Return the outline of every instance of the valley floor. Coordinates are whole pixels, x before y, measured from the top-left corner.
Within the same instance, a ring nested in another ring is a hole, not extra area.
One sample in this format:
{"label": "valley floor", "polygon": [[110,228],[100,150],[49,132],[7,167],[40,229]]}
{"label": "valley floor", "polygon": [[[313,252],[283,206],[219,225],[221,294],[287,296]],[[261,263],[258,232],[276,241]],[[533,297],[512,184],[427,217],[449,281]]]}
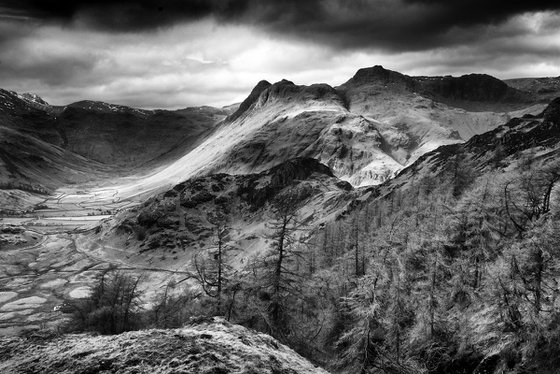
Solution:
{"label": "valley floor", "polygon": [[61,310],[65,301],[82,297],[88,293],[88,287],[100,272],[111,267],[142,276],[141,288],[147,290],[145,302],[148,307],[153,295],[171,279],[182,280],[184,275],[179,264],[171,258],[167,260],[146,255],[133,254],[107,244],[103,246],[97,243],[94,236],[88,235],[102,220],[111,216],[115,209],[134,204],[134,201],[120,201],[116,199],[109,201],[90,200],[90,195],[68,194],[59,194],[44,201],[46,209],[17,217],[1,217],[0,228],[16,228],[22,232],[2,234],[4,240],[0,242],[0,335],[12,335],[24,331],[56,326],[66,318]]}

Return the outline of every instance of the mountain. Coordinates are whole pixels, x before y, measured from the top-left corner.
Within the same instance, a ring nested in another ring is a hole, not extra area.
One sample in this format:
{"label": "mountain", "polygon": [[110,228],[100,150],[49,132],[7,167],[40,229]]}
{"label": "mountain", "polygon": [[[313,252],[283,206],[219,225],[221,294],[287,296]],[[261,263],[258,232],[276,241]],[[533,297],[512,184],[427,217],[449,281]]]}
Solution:
{"label": "mountain", "polygon": [[128,373],[145,372],[170,373],[262,373],[324,374],[328,372],[316,367],[291,349],[266,334],[259,333],[225,321],[219,318],[195,321],[181,329],[157,330],[148,330],[126,333],[115,336],[69,335],[62,337],[44,337],[37,335],[27,338],[0,338],[0,369],[6,374],[30,372],[90,373],[97,372],[113,372]]}
{"label": "mountain", "polygon": [[[290,159],[301,157],[309,157],[317,159],[331,168],[336,176],[357,186],[380,184],[424,154],[442,145],[461,142],[475,135],[489,130],[511,118],[541,111],[544,105],[534,105],[527,99],[528,95],[511,88],[494,78],[476,75],[458,78],[442,77],[443,83],[434,83],[438,78],[428,82],[425,77],[410,77],[378,67],[359,70],[347,83],[335,88],[322,83],[304,87],[285,80],[271,84],[265,81],[259,82],[247,98],[196,147],[176,161],[144,177],[115,183],[122,199],[147,191],[162,190],[189,178],[216,173],[243,174],[260,172]],[[496,111],[470,111],[435,100],[444,97],[455,102],[477,104],[484,103],[487,110],[492,108]],[[103,198],[103,191],[93,190],[96,196]],[[509,109],[520,109],[512,112],[503,112],[505,104]]]}
{"label": "mountain", "polygon": [[[532,114],[542,110],[542,106],[534,107],[527,94],[514,90],[495,78],[482,75],[470,75],[457,78],[451,77],[412,77],[387,70],[380,66],[359,70],[353,78],[337,88],[345,97],[350,111],[369,119],[377,121],[379,130],[389,145],[389,153],[404,166],[411,164],[421,155],[436,148],[441,145],[462,142],[477,134],[485,132],[513,117],[522,116],[528,109]],[[480,111],[483,103],[484,111]]]}
{"label": "mountain", "polygon": [[37,109],[47,111],[53,111],[54,109],[52,106],[39,96],[33,93],[24,93],[22,94],[17,96],[21,99],[25,101],[31,106]]}
{"label": "mountain", "polygon": [[473,111],[490,110],[495,110],[498,108],[505,110],[519,109],[524,107],[529,103],[534,102],[534,99],[530,93],[510,87],[508,84],[494,77],[484,74],[469,74],[458,77],[415,77],[414,79],[420,92],[441,102],[446,103],[451,106],[455,106]]}
{"label": "mountain", "polygon": [[389,91],[396,94],[416,93],[422,96],[448,105],[448,106],[460,108],[473,112],[480,111],[510,111],[524,108],[535,101],[534,94],[511,87],[506,83],[494,77],[484,74],[469,74],[458,77],[448,76],[417,76],[413,77],[385,69],[381,66],[377,65],[373,67],[360,69],[350,80],[339,87],[344,92],[363,86],[370,86],[380,91]]}
{"label": "mountain", "polygon": [[[515,165],[524,151],[540,147],[539,158],[553,159],[560,150],[560,114],[560,98],[550,103],[545,110],[535,116],[529,115],[513,119],[484,134],[473,136],[468,142],[445,145],[423,155],[392,178],[378,186],[355,189],[347,182],[338,178],[335,170],[313,158],[293,158],[256,174],[247,170],[230,174],[218,173],[192,178],[156,195],[137,208],[120,212],[112,219],[104,223],[103,230],[90,245],[98,247],[100,243],[108,248],[118,247],[125,248],[129,253],[162,252],[181,257],[181,253],[188,253],[193,249],[211,248],[214,240],[214,228],[213,217],[228,216],[232,231],[231,245],[246,249],[239,255],[244,258],[265,247],[266,228],[263,222],[270,218],[270,202],[283,194],[295,194],[301,196],[300,202],[302,219],[311,227],[317,227],[325,222],[346,217],[353,209],[394,193],[404,194],[427,178],[442,177],[450,173],[453,168],[463,167],[467,170],[474,169],[479,176],[496,169],[496,165]],[[240,160],[259,160],[261,166],[275,164],[256,155],[248,153],[246,157],[233,158],[240,165]],[[310,94],[310,89],[290,85],[279,90],[297,90],[295,97],[305,97]],[[265,100],[280,100],[275,96],[267,95]],[[464,189],[469,185],[470,181],[457,181],[465,184]],[[266,106],[268,101],[253,104]],[[241,113],[240,118],[253,113]]]}
{"label": "mountain", "polygon": [[149,165],[152,168],[182,155],[192,149],[197,140],[217,122],[225,117],[225,112],[212,108],[196,110],[170,111],[148,111],[102,103],[80,102],[66,106],[56,118],[56,125],[60,134],[59,146],[93,160],[112,165],[135,169]]}
{"label": "mountain", "polygon": [[193,148],[211,129],[215,123],[226,117],[227,111],[210,107],[192,108],[176,111],[144,110],[91,101],[74,103],[64,107],[52,107],[37,96],[27,94],[21,95],[0,89],[0,184],[3,189],[17,189],[35,192],[51,192],[61,186],[92,181],[108,180],[112,177],[146,172],[177,159]]}
{"label": "mountain", "polygon": [[345,180],[353,181],[353,177],[374,160],[376,160],[375,167],[363,173],[368,179],[375,181],[385,178],[401,165],[383,151],[386,143],[377,130],[375,123],[349,112],[345,107],[344,100],[335,89],[325,84],[306,86],[299,86],[289,81],[283,80],[265,88],[257,86],[258,97],[250,96],[239,109],[230,125],[248,129],[255,129],[254,133],[244,134],[244,139],[233,147],[226,163],[219,166],[220,170],[235,172],[235,168],[240,168],[244,172],[256,172],[270,167],[277,163],[297,157],[313,157],[332,168],[337,176]]}
{"label": "mountain", "polygon": [[529,92],[543,102],[548,102],[553,99],[560,96],[560,77],[545,77],[541,78],[526,78],[510,79],[503,81],[508,85],[522,91]]}
{"label": "mountain", "polygon": [[264,90],[268,89],[272,85],[268,81],[264,80],[258,83],[253,89],[247,98],[242,102],[234,113],[228,117],[228,120],[232,121],[236,119],[240,116],[254,104],[258,100],[260,95]]}
{"label": "mountain", "polygon": [[62,185],[85,181],[89,179],[107,177],[111,167],[102,165],[65,149],[56,144],[60,136],[56,128],[56,122],[52,114],[43,110],[43,106],[38,107],[35,103],[43,101],[34,97],[32,102],[25,96],[21,97],[14,93],[0,90],[0,146],[0,183],[3,189],[16,189],[40,192],[50,192]]}
{"label": "mountain", "polygon": [[[48,183],[22,165],[12,168],[4,183],[32,185],[49,190],[70,182],[79,183],[89,180],[103,180],[106,172],[133,177],[112,181],[122,199],[151,191],[164,189],[191,177],[220,172],[234,174],[258,173],[285,161],[299,157],[312,157],[329,166],[336,176],[357,186],[381,183],[426,153],[442,145],[461,142],[476,134],[489,130],[513,117],[542,110],[542,106],[532,106],[529,94],[512,88],[492,77],[476,74],[460,77],[411,77],[376,66],[359,70],[347,83],[335,88],[322,84],[301,86],[285,80],[272,84],[266,81],[259,82],[243,102],[228,109],[204,107],[174,111],[144,110],[93,101],[82,101],[63,107],[52,107],[39,97],[2,91],[0,112],[2,127],[33,138],[30,142],[42,141],[62,158],[55,163],[85,171],[76,158],[82,157],[92,161],[91,179],[86,173],[58,173],[54,167],[44,164],[42,170],[51,170]],[[18,154],[18,140],[12,139],[9,152],[4,153],[4,164],[15,165],[27,156]],[[38,148],[33,153],[40,157],[45,150]],[[92,193],[102,197],[104,193],[94,189]],[[67,174],[66,179],[55,176]]]}
{"label": "mountain", "polygon": [[524,158],[532,163],[545,165],[554,162],[560,153],[560,98],[555,98],[538,116],[528,115],[518,118],[514,118],[492,130],[482,134],[474,136],[465,143],[446,146],[441,147],[420,157],[414,164],[400,172],[393,180],[387,182],[384,188],[401,188],[406,185],[410,185],[428,175],[437,175],[444,172],[450,163],[454,163],[460,158],[461,165],[468,165],[476,170],[480,174],[484,174],[497,168],[507,170],[518,166]]}
{"label": "mountain", "polygon": [[[471,75],[457,78],[449,77],[411,77],[376,66],[371,68],[361,69],[347,83],[335,88],[325,85],[299,86],[285,80],[272,85],[265,81],[259,83],[229,121],[249,128],[255,122],[262,126],[257,135],[237,145],[228,159],[228,165],[247,165],[249,170],[257,170],[254,165],[267,166],[266,159],[276,159],[280,161],[299,156],[316,158],[333,169],[337,176],[356,185],[362,185],[379,183],[412,162],[422,154],[444,144],[461,142],[476,134],[486,131],[514,116],[521,116],[527,111],[535,114],[543,107],[533,107],[530,95],[509,87],[504,83],[493,77],[481,75]],[[481,106],[485,104],[487,111],[468,112],[463,109],[444,104],[449,102]],[[289,151],[273,146],[276,142],[280,144],[288,143],[297,146]],[[293,137],[303,129],[307,129],[305,139],[300,140]],[[504,105],[520,111],[504,114]],[[267,138],[266,134],[275,134],[273,139]],[[286,112],[285,119],[278,115]],[[290,138],[284,138],[283,134],[290,134]]]}

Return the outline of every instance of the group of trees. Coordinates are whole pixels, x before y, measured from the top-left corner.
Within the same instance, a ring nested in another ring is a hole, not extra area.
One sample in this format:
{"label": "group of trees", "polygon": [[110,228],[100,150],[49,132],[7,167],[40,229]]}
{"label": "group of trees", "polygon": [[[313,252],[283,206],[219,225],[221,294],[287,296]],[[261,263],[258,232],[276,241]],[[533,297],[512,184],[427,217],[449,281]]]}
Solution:
{"label": "group of trees", "polygon": [[[355,211],[347,219],[328,223],[311,232],[302,222],[298,213],[303,200],[295,191],[280,194],[270,205],[267,229],[268,250],[234,266],[237,248],[231,245],[228,216],[214,217],[215,245],[194,257],[188,291],[177,292],[179,286],[172,281],[156,302],[148,319],[152,325],[163,327],[179,326],[191,316],[199,314],[217,315],[269,333],[314,360],[350,373],[421,373],[472,372],[488,355],[495,355],[494,365],[520,365],[541,354],[543,362],[560,356],[560,314],[558,308],[560,265],[560,204],[556,204],[555,188],[560,178],[560,167],[550,162],[542,166],[523,163],[513,172],[490,171],[477,179],[470,165],[458,160],[441,173],[417,178],[405,189],[397,189]],[[130,327],[138,280],[121,274],[108,284],[105,277],[87,302],[76,306],[76,314],[84,327],[98,326],[106,332],[118,332]],[[107,319],[105,313],[116,315]]]}
{"label": "group of trees", "polygon": [[[356,214],[362,217],[361,222],[373,222],[370,227],[364,229],[365,255],[364,273],[352,282],[350,266],[342,267],[351,289],[345,300],[351,322],[339,340],[344,366],[352,362],[360,368],[353,372],[368,372],[378,370],[401,373],[416,372],[454,372],[453,365],[461,365],[464,372],[472,372],[485,356],[501,352],[494,365],[527,365],[538,351],[545,357],[557,357],[559,352],[555,345],[560,339],[558,299],[560,274],[559,207],[553,203],[560,166],[550,161],[546,166],[521,164],[515,172],[496,172],[477,179],[472,177],[459,194],[449,174],[428,176],[409,188],[407,195],[392,193]],[[349,265],[356,261],[352,227],[345,229],[349,240],[345,251],[355,257],[345,259]],[[506,361],[504,352],[513,352],[518,355]],[[326,231],[324,237],[336,237]],[[345,245],[333,242],[333,246]]]}
{"label": "group of trees", "polygon": [[111,267],[102,272],[95,283],[88,297],[76,299],[67,304],[64,308],[73,315],[69,325],[70,330],[83,331],[96,331],[103,334],[116,334],[143,326],[139,317],[141,299],[140,298],[141,292],[138,287],[141,278],[118,271]]}

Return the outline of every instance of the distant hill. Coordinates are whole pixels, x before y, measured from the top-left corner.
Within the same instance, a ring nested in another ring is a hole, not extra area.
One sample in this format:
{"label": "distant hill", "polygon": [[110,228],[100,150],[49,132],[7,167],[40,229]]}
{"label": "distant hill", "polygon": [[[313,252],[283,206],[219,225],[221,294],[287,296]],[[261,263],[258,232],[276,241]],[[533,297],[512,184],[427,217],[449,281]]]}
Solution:
{"label": "distant hill", "polygon": [[528,78],[510,79],[503,81],[508,85],[522,91],[528,92],[536,96],[540,101],[547,102],[555,98],[560,96],[560,77],[544,77],[542,78]]}
{"label": "distant hill", "polygon": [[37,96],[29,94],[19,95],[10,91],[0,90],[0,172],[0,186],[49,191],[66,184],[105,179],[117,175],[121,176],[148,170],[174,160],[190,150],[215,124],[226,116],[227,112],[210,107],[185,109],[180,111],[144,110],[91,101],[74,103],[64,107],[53,107]]}

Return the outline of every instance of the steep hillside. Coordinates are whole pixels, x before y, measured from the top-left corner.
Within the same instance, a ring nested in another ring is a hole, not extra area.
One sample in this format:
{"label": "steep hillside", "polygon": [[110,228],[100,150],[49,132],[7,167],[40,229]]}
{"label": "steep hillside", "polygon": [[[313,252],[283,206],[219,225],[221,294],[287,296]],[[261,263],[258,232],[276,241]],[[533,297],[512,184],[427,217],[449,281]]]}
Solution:
{"label": "steep hillside", "polygon": [[[35,96],[25,95],[18,95],[12,92],[0,90],[0,187],[3,191],[0,198],[3,210],[18,206],[25,195],[24,191],[43,194],[52,192],[59,186],[80,183],[97,178],[102,179],[107,178],[113,173],[122,171],[112,165],[104,165],[74,153],[60,146],[60,135],[57,129],[56,120],[53,113],[43,110],[51,107],[41,99]],[[16,200],[11,201],[8,194]],[[21,192],[9,191],[5,190],[18,190]]]}
{"label": "steep hillside", "polygon": [[347,205],[354,194],[351,185],[334,177],[329,168],[313,159],[297,158],[285,162],[259,174],[236,175],[218,174],[197,178],[178,184],[171,189],[148,200],[139,207],[119,213],[114,218],[103,223],[101,232],[84,241],[89,249],[97,250],[105,246],[109,249],[115,247],[131,253],[144,253],[148,256],[157,258],[166,255],[182,262],[188,264],[193,254],[215,245],[216,226],[227,225],[229,233],[228,245],[241,249],[237,254],[241,259],[263,251],[268,246],[265,242],[269,231],[266,222],[273,220],[272,207],[274,201],[285,196],[294,196],[300,219],[309,228],[331,218]]}
{"label": "steep hillside", "polygon": [[73,184],[90,180],[108,178],[112,172],[120,171],[112,166],[102,164],[91,160],[33,136],[8,128],[0,126],[0,189],[16,189],[48,193],[63,185]]}
{"label": "steep hillside", "polygon": [[148,171],[177,159],[193,148],[217,122],[223,119],[228,112],[209,107],[189,108],[179,111],[148,111],[96,102],[78,102],[65,107],[53,107],[38,97],[30,94],[21,95],[0,89],[0,185],[2,189],[15,189],[39,192],[52,192],[58,187],[91,181],[109,180],[113,176],[124,176]]}
{"label": "steep hillside", "polygon": [[204,374],[231,373],[248,374],[252,373],[275,374],[281,373],[302,374],[324,374],[328,372],[316,367],[289,348],[267,335],[250,330],[218,318],[213,319],[209,318],[191,324],[179,329],[167,330],[149,330],[125,333],[116,336],[68,335],[60,337],[51,337],[31,336],[27,338],[0,338],[0,370],[5,374],[28,373],[81,373],[108,372],[131,373],[197,373]]}
{"label": "steep hillside", "polygon": [[394,179],[388,182],[384,187],[395,188],[413,184],[427,176],[434,176],[449,170],[450,163],[454,167],[459,167],[467,165],[477,170],[477,173],[483,173],[494,170],[497,168],[506,170],[517,167],[521,162],[542,163],[547,164],[555,161],[560,153],[560,98],[556,98],[538,116],[526,115],[520,118],[515,118],[489,132],[475,136],[465,143],[441,147],[420,157],[417,162],[405,169]]}
{"label": "steep hillside", "polygon": [[166,111],[162,110],[148,111],[102,103],[86,101],[72,104],[64,108],[56,118],[56,125],[60,135],[59,145],[71,151],[96,161],[134,169],[149,163],[153,167],[172,160],[191,150],[204,133],[211,129],[214,124],[225,118],[226,113],[218,109],[207,107],[195,108],[178,111]]}

